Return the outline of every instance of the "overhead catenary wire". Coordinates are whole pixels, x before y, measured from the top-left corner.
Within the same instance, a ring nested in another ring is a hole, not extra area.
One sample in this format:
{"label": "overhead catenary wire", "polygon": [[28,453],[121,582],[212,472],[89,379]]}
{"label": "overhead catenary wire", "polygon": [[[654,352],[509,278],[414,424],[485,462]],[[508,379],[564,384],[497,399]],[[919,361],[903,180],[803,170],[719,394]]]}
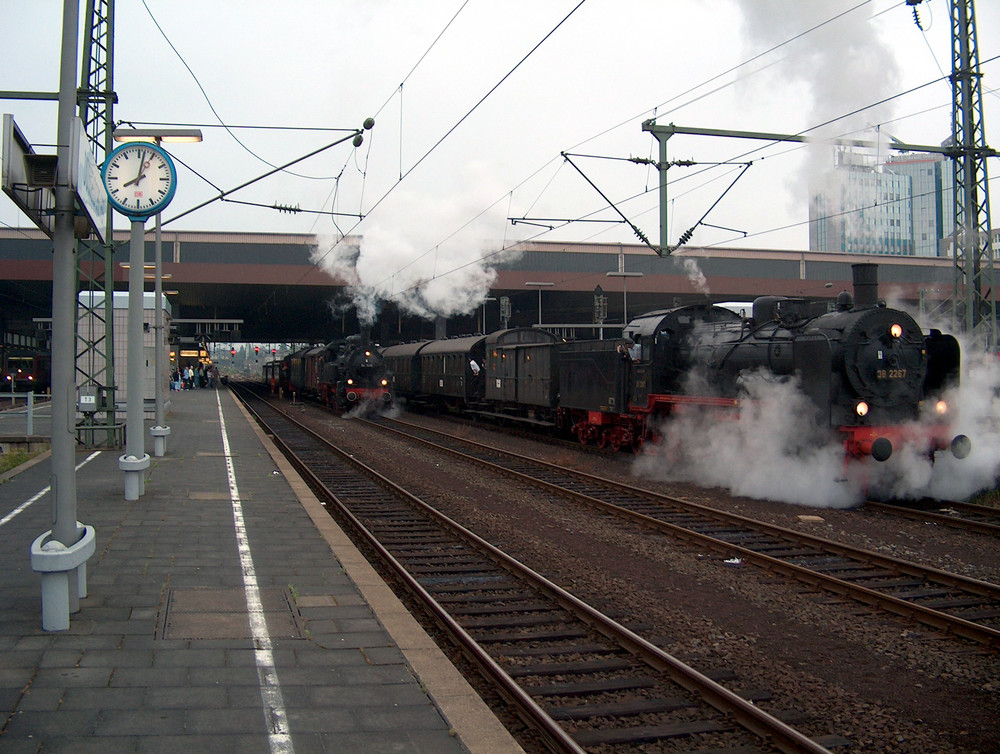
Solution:
{"label": "overhead catenary wire", "polygon": [[[513,191],[511,190],[504,193],[507,202],[513,201],[512,200]],[[411,75],[413,70],[416,70],[417,65],[421,62],[419,60],[416,66],[415,64],[411,71],[407,74],[407,78]],[[417,164],[416,162],[413,166],[412,165],[409,171],[406,171],[407,176],[419,163],[419,160]],[[338,188],[337,184],[335,184],[334,187],[331,192],[331,195],[336,192]],[[862,3],[856,6],[849,10],[853,10],[862,5],[864,5],[864,3]],[[400,180],[402,180],[403,174],[403,172],[401,168],[400,175]],[[357,153],[352,152],[352,156],[354,157],[358,157]],[[463,3],[463,4],[459,10],[460,13],[461,9],[465,7],[465,3]],[[779,45],[770,49],[774,50],[772,49],[776,49],[781,46]],[[349,233],[354,229],[347,229],[347,232]],[[421,57],[421,61],[426,55],[426,51],[424,55],[424,56]],[[424,158],[420,159],[424,159],[428,156],[425,153]],[[440,39],[441,35],[440,33],[437,38]],[[436,248],[436,244],[430,248]],[[807,31],[802,33],[804,34],[808,33],[808,29]],[[452,21],[455,20],[453,16]],[[436,38],[435,43],[438,42]],[[446,133],[446,137],[442,137],[444,138],[448,137]],[[377,205],[373,205],[373,207],[379,205],[375,204]],[[441,274],[447,274],[443,272],[442,272]],[[546,165],[550,164],[551,163],[546,163]],[[668,102],[670,101],[674,101],[672,100],[668,100]],[[519,187],[522,184],[518,184]],[[326,203],[324,203],[324,206],[326,206]],[[844,11],[846,12],[844,13],[848,12],[850,11]],[[764,54],[766,53],[762,53],[760,54]],[[401,166],[402,168],[402,164],[401,162]],[[365,214],[369,214],[371,213],[367,213]],[[345,235],[347,234],[343,234],[341,235]],[[450,21],[449,24],[451,23]],[[443,35],[443,30],[442,33]],[[356,225],[355,228],[357,227]]]}
{"label": "overhead catenary wire", "polygon": [[[869,0],[864,0],[847,9],[791,37],[790,38],[763,51],[745,61],[722,72],[716,75],[696,86],[692,87],[664,102],[652,110],[658,113],[658,109],[675,101],[686,94],[697,91],[705,87],[706,85],[715,81],[754,62],[759,60],[779,49],[820,29],[821,28],[842,18],[860,9],[869,4]],[[634,122],[635,118],[631,118],[617,124],[611,128],[605,130],[577,144],[574,149],[593,140],[597,137],[628,123]],[[823,126],[834,122],[850,115],[850,114],[843,116],[839,116],[803,132],[807,133]],[[733,158],[729,161],[735,161],[759,151],[759,148]],[[732,85],[737,82],[732,81],[714,89],[709,93],[714,93]],[[862,112],[870,107],[875,107],[878,103],[873,104],[856,110],[855,113]],[[535,175],[545,167],[544,166],[531,175]],[[546,165],[551,164],[551,162],[557,158],[553,157]],[[650,111],[648,110],[640,115],[647,115]],[[517,186],[523,185],[528,179],[526,179]],[[887,101],[894,98],[890,97],[882,101]],[[922,87],[916,87],[913,91]],[[745,237],[747,234],[741,231]],[[756,73],[760,71],[755,71],[751,73]],[[544,235],[543,233],[536,237]],[[887,10],[881,13],[888,12]]]}
{"label": "overhead catenary wire", "polygon": [[[417,160],[403,174],[399,181],[390,186],[365,214],[369,215],[388,198],[401,183],[407,177],[429,157],[447,139],[516,71],[560,28],[583,6],[586,0],[580,0],[570,11],[505,74]],[[318,265],[335,248],[335,244],[328,251],[317,258],[314,263]],[[433,251],[433,247],[411,262],[415,262]],[[353,232],[353,227],[348,233]]]}
{"label": "overhead catenary wire", "polygon": [[[394,184],[369,208],[369,213],[381,204],[405,178],[415,170],[432,153],[474,112],[535,52],[587,1],[581,0],[556,25],[526,54],[484,95],[443,135],[407,170],[403,174],[399,181]],[[247,182],[233,189],[231,189],[170,219],[175,220],[180,218],[215,201],[222,199],[227,195],[231,193],[266,177],[280,170],[284,170],[289,166],[309,157],[333,145],[329,145],[290,162],[282,166],[271,166],[275,169],[257,178]],[[341,239],[336,240],[326,252],[320,255],[314,260],[313,265],[310,270],[320,265],[324,258],[326,258],[340,242],[340,240],[351,234],[363,220],[359,219],[357,223],[341,235]],[[303,273],[302,280],[310,273]],[[194,77],[197,84],[197,77],[191,72],[192,77]],[[433,250],[432,249],[421,256],[425,256]],[[213,107],[213,113],[218,116]],[[199,89],[201,89],[200,83],[198,83]]]}

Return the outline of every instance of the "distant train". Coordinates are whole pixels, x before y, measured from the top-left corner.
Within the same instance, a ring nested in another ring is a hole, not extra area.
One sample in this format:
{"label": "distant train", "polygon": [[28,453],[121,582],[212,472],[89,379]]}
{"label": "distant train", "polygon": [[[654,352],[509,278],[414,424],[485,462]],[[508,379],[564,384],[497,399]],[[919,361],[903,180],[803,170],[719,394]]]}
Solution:
{"label": "distant train", "polygon": [[263,367],[263,378],[273,392],[279,392],[317,400],[340,411],[345,411],[360,407],[382,408],[392,404],[392,396],[384,362],[380,352],[363,333],[323,345],[305,347],[281,359],[268,362]]}
{"label": "distant train", "polygon": [[51,383],[51,357],[49,353],[31,349],[7,346],[0,366],[0,390],[7,392],[33,392],[37,394],[48,393]]}
{"label": "distant train", "polygon": [[[631,320],[620,339],[565,342],[544,329],[518,328],[481,335],[394,345],[382,350],[394,393],[409,403],[528,423],[574,434],[581,442],[640,451],[646,442],[657,438],[665,419],[694,408],[730,417],[738,414],[747,399],[740,380],[754,370],[782,380],[797,376],[804,394],[812,401],[816,423],[841,438],[846,457],[887,460],[896,448],[906,443],[928,454],[948,448],[961,459],[971,451],[971,440],[951,431],[948,408],[940,396],[959,380],[960,350],[955,338],[933,329],[926,335],[907,313],[887,307],[877,300],[877,266],[855,265],[855,294],[841,293],[835,311],[814,315],[805,299],[769,296],[756,299],[749,319],[727,307],[699,304],[652,312]],[[915,424],[927,406],[936,414],[933,421]]]}

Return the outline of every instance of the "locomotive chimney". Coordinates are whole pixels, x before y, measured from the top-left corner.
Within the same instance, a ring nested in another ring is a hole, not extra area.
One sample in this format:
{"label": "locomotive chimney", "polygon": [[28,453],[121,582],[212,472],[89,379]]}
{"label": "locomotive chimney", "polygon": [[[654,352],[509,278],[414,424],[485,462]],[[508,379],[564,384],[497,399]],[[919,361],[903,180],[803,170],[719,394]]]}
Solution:
{"label": "locomotive chimney", "polygon": [[360,329],[361,343],[361,347],[367,350],[371,344],[371,327],[368,325],[362,325]]}
{"label": "locomotive chimney", "polygon": [[878,302],[878,265],[873,263],[858,263],[852,265],[855,307],[867,307],[876,306]]}

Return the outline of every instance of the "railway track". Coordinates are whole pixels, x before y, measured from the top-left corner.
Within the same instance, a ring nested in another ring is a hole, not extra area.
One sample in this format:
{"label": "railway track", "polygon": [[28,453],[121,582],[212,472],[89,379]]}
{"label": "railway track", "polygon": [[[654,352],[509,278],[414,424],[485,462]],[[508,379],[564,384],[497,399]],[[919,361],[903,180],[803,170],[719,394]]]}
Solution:
{"label": "railway track", "polygon": [[379,420],[371,423],[386,431],[395,432],[473,462],[490,466],[531,484],[650,527],[656,530],[796,579],[810,585],[916,621],[945,633],[987,645],[1000,646],[1000,586],[835,542],[587,474],[397,420]]}
{"label": "railway track", "polygon": [[454,522],[264,401],[244,395],[240,396],[333,510],[382,560],[468,656],[554,751],[580,752],[607,745],[624,752],[656,742],[666,750],[701,751],[715,750],[825,752],[828,746],[848,746],[851,742],[834,734],[812,739],[756,705],[768,699],[765,691],[736,695],[707,674],[700,673],[606,616]]}
{"label": "railway track", "polygon": [[897,505],[873,501],[869,501],[864,504],[865,509],[872,510],[888,515],[899,516],[938,525],[1000,537],[1000,509],[971,503],[957,502],[923,501],[913,505]]}
{"label": "railway track", "polygon": [[[910,504],[893,504],[877,501],[865,501],[864,508],[884,515],[902,517],[957,529],[1000,537],[1000,508],[955,501],[926,500]],[[624,464],[633,454],[626,454],[595,444],[582,444],[578,441],[521,429],[516,426],[494,424],[490,427],[502,435],[528,439],[534,442],[569,449],[575,452],[601,456],[612,461],[620,460]],[[482,426],[481,422],[457,416],[449,416],[449,421],[457,426]]]}

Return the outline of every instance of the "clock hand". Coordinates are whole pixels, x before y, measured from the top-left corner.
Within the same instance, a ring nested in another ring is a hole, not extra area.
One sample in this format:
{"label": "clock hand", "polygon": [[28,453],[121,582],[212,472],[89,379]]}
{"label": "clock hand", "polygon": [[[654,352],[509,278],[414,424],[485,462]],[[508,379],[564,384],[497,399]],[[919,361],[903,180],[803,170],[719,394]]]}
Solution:
{"label": "clock hand", "polygon": [[139,171],[135,178],[123,184],[124,187],[134,184],[138,183],[144,175],[145,163],[144,156],[144,152],[140,152]]}

